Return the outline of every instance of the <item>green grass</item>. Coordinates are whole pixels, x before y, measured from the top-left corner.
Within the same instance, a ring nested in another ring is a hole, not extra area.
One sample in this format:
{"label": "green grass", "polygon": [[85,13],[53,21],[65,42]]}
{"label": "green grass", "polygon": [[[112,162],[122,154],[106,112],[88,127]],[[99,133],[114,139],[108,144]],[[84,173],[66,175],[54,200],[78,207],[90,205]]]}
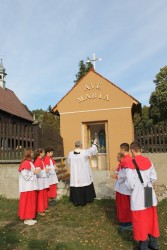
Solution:
{"label": "green grass", "polygon": [[[123,250],[131,250],[136,243],[133,240],[132,232],[119,232],[118,224],[115,218],[115,202],[112,200],[96,200],[92,203],[84,207],[79,207],[75,208],[68,200],[68,198],[65,198],[58,202],[55,207],[50,208],[51,212],[44,217],[37,217],[38,223],[33,226],[24,225],[22,221],[20,221],[17,215],[18,201],[14,200],[8,200],[1,197],[0,200],[0,249],[24,250],[28,249],[45,250],[47,249],[52,250],[80,250],[85,249],[96,250],[101,249],[105,250],[109,249],[116,250],[122,249]],[[158,206],[159,222],[160,223],[161,235],[159,242],[160,250],[167,250],[167,200],[163,200]]]}

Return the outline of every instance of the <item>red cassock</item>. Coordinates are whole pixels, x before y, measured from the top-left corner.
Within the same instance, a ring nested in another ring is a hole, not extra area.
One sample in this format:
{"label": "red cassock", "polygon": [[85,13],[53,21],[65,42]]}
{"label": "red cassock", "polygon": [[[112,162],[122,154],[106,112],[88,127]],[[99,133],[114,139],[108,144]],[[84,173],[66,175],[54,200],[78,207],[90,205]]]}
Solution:
{"label": "red cassock", "polygon": [[131,222],[132,220],[131,212],[130,207],[130,196],[128,195],[124,195],[118,192],[116,192],[116,203],[117,213],[117,217],[118,221],[123,223],[126,222]]}
{"label": "red cassock", "polygon": [[36,209],[37,195],[37,191],[33,190],[35,191],[21,192],[20,197],[19,204],[18,215],[22,221],[23,220],[34,219],[36,216]]}
{"label": "red cassock", "polygon": [[[19,206],[18,211],[18,215],[22,221],[23,220],[34,219],[36,216],[36,209],[37,195],[37,191],[35,190],[31,190],[33,191],[29,191],[21,192],[20,195]],[[20,172],[25,169],[29,171],[31,171],[31,167],[30,162],[29,160],[26,160],[21,163],[21,164],[18,171]]]}
{"label": "red cassock", "polygon": [[[45,187],[44,189],[40,190],[37,191],[37,208],[36,206],[37,212],[44,212],[48,207],[48,200],[47,191]],[[44,168],[44,164],[43,159],[39,158],[37,158],[34,163],[35,168],[36,167],[40,167],[42,171]]]}
{"label": "red cassock", "polygon": [[57,185],[55,184],[54,184],[50,185],[50,186],[47,190],[47,197],[50,198],[56,198],[57,196]]}
{"label": "red cassock", "polygon": [[160,236],[158,222],[157,210],[156,207],[152,207],[137,211],[132,211],[132,223],[134,239],[138,241],[144,241],[148,238],[148,234],[152,235],[153,237],[157,238]]}
{"label": "red cassock", "polygon": [[[149,234],[156,238],[158,238],[160,235],[158,221],[157,209],[156,206],[151,206],[153,207],[143,209],[143,210],[132,211],[132,223],[134,239],[138,241],[145,241],[148,237]],[[143,170],[148,170],[152,165],[148,158],[144,157],[141,155],[137,156],[136,155],[135,159],[140,170],[145,171]]]}
{"label": "red cassock", "polygon": [[37,212],[44,212],[48,207],[48,201],[47,190],[45,189],[41,190],[38,190],[37,193]]}
{"label": "red cassock", "polygon": [[[52,184],[48,187],[50,188],[47,188],[47,197],[50,198],[56,198],[57,196],[57,186],[56,184]],[[48,165],[49,167],[51,163],[50,162],[51,160],[54,166],[56,163],[52,158],[46,155],[44,159],[44,165],[46,166]]]}
{"label": "red cassock", "polygon": [[[117,216],[117,220],[118,218],[119,222],[125,223],[123,222],[130,222],[132,221],[130,205],[130,195],[120,194],[122,193],[116,192],[116,198]],[[121,168],[132,168],[132,159],[130,155],[125,155],[123,161],[120,162],[117,169],[120,171]]]}

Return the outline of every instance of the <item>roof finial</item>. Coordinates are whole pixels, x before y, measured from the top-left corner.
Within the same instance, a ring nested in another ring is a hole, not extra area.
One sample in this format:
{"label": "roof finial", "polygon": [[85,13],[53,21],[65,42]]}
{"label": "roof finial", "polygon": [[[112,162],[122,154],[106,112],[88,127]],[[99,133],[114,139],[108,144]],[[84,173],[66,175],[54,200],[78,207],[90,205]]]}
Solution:
{"label": "roof finial", "polygon": [[99,58],[96,58],[96,54],[94,52],[93,54],[93,58],[92,59],[88,59],[87,62],[93,62],[93,65],[95,71],[95,67],[96,61],[101,61],[103,59]]}
{"label": "roof finial", "polygon": [[3,65],[2,60],[3,62],[3,58],[1,54],[0,57],[0,62],[1,60],[0,64]]}

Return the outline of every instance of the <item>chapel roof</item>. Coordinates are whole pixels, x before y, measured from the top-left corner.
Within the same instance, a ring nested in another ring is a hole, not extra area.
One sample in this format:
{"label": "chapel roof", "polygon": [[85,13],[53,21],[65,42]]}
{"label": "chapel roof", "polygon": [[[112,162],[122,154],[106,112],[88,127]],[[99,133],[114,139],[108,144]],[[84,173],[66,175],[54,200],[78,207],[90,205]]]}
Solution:
{"label": "chapel roof", "polygon": [[64,95],[56,105],[52,108],[52,112],[56,114],[56,113],[59,114],[57,108],[58,104],[74,89],[79,83],[80,82],[92,71],[97,75],[99,76],[114,86],[127,95],[131,98],[132,98],[135,103],[132,108],[133,110],[133,112],[140,111],[141,107],[141,103],[136,99],[132,96],[127,93],[127,92],[123,90],[115,84],[104,77],[95,71],[94,68],[91,68],[76,84],[65,94],[67,95]]}

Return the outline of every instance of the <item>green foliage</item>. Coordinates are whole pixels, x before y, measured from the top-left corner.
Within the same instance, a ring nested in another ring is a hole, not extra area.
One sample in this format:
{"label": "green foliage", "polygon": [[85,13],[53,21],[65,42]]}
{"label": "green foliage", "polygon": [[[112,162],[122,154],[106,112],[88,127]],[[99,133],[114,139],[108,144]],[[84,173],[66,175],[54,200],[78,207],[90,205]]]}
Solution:
{"label": "green foliage", "polygon": [[[45,111],[41,109],[36,109],[38,110],[34,110],[33,109],[32,114],[35,115],[35,120],[39,122],[42,126],[47,127],[52,127],[57,128],[58,131],[60,128],[60,121],[59,117],[47,111]],[[50,105],[48,109],[49,110],[51,110],[52,109]]]}
{"label": "green foliage", "polygon": [[140,114],[138,113],[135,114],[133,119],[134,123],[135,130],[143,130],[151,127],[153,123],[152,119],[149,118],[149,107],[147,106],[143,106]]}
{"label": "green foliage", "polygon": [[53,106],[49,105],[47,110],[49,111],[47,112],[51,112],[52,111],[52,107]]}
{"label": "green foliage", "polygon": [[82,60],[79,62],[79,70],[77,74],[76,75],[76,80],[74,80],[74,83],[77,83],[92,67],[93,69],[93,64],[90,62],[83,63],[85,62]]}
{"label": "green foliage", "polygon": [[167,66],[166,66],[162,68],[161,68],[159,73],[156,75],[156,79],[153,81],[156,85],[155,89],[151,94],[149,102],[150,103],[150,107],[144,106],[143,107],[140,114],[135,114],[133,120],[134,120],[134,124],[135,130],[139,130],[148,129],[152,127],[154,125],[163,125],[167,123]]}
{"label": "green foliage", "polygon": [[167,122],[167,66],[161,68],[159,73],[156,75],[156,79],[153,82],[156,84],[155,91],[153,91],[150,97],[149,104],[150,102],[150,108],[149,113],[150,111],[150,116],[153,120],[154,124],[156,124],[160,122]]}

